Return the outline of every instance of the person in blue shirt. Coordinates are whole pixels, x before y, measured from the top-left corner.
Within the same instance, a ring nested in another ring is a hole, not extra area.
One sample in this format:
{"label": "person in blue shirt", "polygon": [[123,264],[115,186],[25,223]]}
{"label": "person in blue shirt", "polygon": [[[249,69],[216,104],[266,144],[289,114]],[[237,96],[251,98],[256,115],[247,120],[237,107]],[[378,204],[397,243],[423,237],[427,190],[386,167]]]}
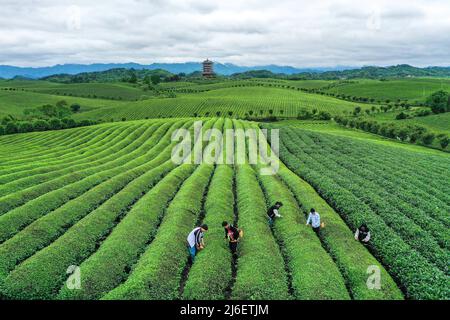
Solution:
{"label": "person in blue shirt", "polygon": [[316,212],[314,208],[311,208],[306,224],[307,225],[311,224],[313,231],[317,234],[319,234],[321,222],[320,221],[320,216],[318,212]]}

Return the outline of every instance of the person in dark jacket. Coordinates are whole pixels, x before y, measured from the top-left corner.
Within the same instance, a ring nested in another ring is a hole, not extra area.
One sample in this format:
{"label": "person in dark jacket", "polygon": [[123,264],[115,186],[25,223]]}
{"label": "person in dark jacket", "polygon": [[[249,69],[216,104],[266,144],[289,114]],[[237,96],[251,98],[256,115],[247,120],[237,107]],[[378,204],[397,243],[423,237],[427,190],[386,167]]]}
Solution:
{"label": "person in dark jacket", "polygon": [[371,236],[370,231],[366,224],[363,224],[356,230],[355,235],[355,240],[359,241],[364,244],[367,244],[370,240]]}
{"label": "person in dark jacket", "polygon": [[229,247],[233,255],[235,255],[237,250],[238,240],[239,242],[240,233],[239,229],[225,221],[223,221],[222,226],[224,227],[225,235],[225,239],[228,239],[229,243]]}
{"label": "person in dark jacket", "polygon": [[268,217],[268,221],[270,226],[272,227],[275,220],[273,219],[282,217],[279,213],[279,211],[278,210],[284,205],[280,202],[276,202],[274,205],[269,208],[267,213]]}

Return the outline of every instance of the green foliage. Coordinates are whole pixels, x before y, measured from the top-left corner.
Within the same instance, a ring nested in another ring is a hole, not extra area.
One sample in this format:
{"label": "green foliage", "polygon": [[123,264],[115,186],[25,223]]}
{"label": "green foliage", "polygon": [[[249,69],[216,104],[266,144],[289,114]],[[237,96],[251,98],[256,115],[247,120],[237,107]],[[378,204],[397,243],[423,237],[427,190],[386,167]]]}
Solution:
{"label": "green foliage", "polygon": [[[127,271],[137,259],[147,243],[151,242],[157,231],[158,224],[164,215],[166,206],[175,195],[183,181],[193,172],[194,166],[185,165],[177,168],[172,171],[152,188],[147,194],[140,199],[95,253],[80,265],[80,269],[83,276],[83,287],[79,290],[71,290],[64,286],[58,295],[58,299],[98,299],[121,283],[126,276]],[[114,264],[109,263],[114,260]]]}
{"label": "green foliage", "polygon": [[[302,206],[302,210],[305,215],[309,212],[309,208],[313,207],[320,213],[322,221],[326,223],[326,227],[321,230],[321,239],[337,264],[346,281],[352,295],[352,299],[363,300],[376,300],[383,299],[387,300],[398,299],[403,299],[402,294],[393,280],[386,271],[366,249],[358,242],[353,239],[353,231],[349,229],[345,223],[341,218],[315,191],[311,186],[287,169],[283,167],[279,172],[280,177],[284,180],[299,202]],[[383,284],[381,290],[373,290],[368,288],[366,283],[367,279],[367,267],[374,264],[380,268]],[[294,165],[298,162],[293,156],[288,154],[285,158],[288,165]]]}
{"label": "green foliage", "polygon": [[52,130],[57,130],[62,128],[62,125],[61,120],[54,118],[49,120],[49,129]]}
{"label": "green foliage", "polygon": [[422,137],[422,142],[426,145],[431,145],[433,142],[435,138],[435,134],[433,133],[425,133]]}
{"label": "green foliage", "polygon": [[18,130],[20,133],[24,133],[33,131],[33,124],[31,122],[25,121],[23,122],[19,122],[18,126]]}
{"label": "green foliage", "polygon": [[431,109],[435,114],[440,113],[442,113],[450,111],[450,97],[448,93],[448,92],[441,90],[434,93],[427,99],[426,103]]}
{"label": "green foliage", "polygon": [[5,134],[14,134],[19,132],[18,129],[17,125],[13,122],[8,122],[5,127]]}
{"label": "green foliage", "polygon": [[271,235],[271,231],[268,225],[264,195],[260,187],[253,169],[248,165],[239,165],[236,169],[236,188],[239,216],[239,225],[245,232],[244,237],[241,241],[240,246],[240,253],[238,261],[236,280],[232,292],[232,298],[240,300],[261,299],[289,299],[291,298],[288,292],[287,277],[284,267],[284,262],[281,253],[275,240]]}
{"label": "green foliage", "polygon": [[205,241],[206,245],[205,249],[198,253],[194,263],[191,268],[184,289],[183,297],[186,299],[199,300],[216,300],[225,298],[225,290],[232,280],[231,259],[231,254],[226,240],[224,240],[224,230],[221,224],[224,220],[233,223],[234,217],[234,211],[233,206],[234,202],[233,189],[233,168],[227,165],[218,165],[215,171],[209,187],[204,209],[205,215],[203,222],[209,226],[209,230],[205,236]]}
{"label": "green foliage", "polygon": [[161,81],[160,75],[156,74],[152,75],[151,74],[150,80],[151,78],[151,83],[154,85],[158,85]]}
{"label": "green foliage", "polygon": [[[446,278],[448,257],[448,236],[445,225],[449,223],[448,217],[444,217],[441,213],[448,210],[442,190],[443,173],[442,168],[447,165],[447,158],[416,153],[399,148],[394,151],[384,146],[336,136],[289,129],[282,135],[283,147],[281,152],[282,158],[295,172],[310,183],[345,220],[354,230],[363,222],[369,226],[372,236],[370,250],[385,265],[390,273],[404,286],[407,296],[414,299],[447,299],[449,290]],[[400,168],[408,168],[408,172],[400,173]],[[298,161],[302,162],[302,166],[295,165]],[[297,159],[289,159],[291,154]],[[436,169],[436,163],[441,163]]]}
{"label": "green foliage", "polygon": [[156,236],[141,258],[131,274],[125,282],[106,295],[104,299],[176,299],[180,296],[178,289],[183,270],[186,264],[188,256],[186,245],[186,237],[193,228],[200,211],[202,199],[214,168],[209,165],[200,165],[189,178],[185,180],[180,190],[170,204]]}
{"label": "green foliage", "polygon": [[81,110],[81,106],[78,104],[72,104],[70,107],[72,112],[75,113],[79,112]]}
{"label": "green foliage", "polygon": [[397,120],[401,120],[406,119],[409,117],[403,112],[399,113],[395,118]]}
{"label": "green foliage", "polygon": [[439,139],[439,143],[442,149],[444,149],[449,145],[450,141],[450,137],[444,134],[441,134],[436,137]]}

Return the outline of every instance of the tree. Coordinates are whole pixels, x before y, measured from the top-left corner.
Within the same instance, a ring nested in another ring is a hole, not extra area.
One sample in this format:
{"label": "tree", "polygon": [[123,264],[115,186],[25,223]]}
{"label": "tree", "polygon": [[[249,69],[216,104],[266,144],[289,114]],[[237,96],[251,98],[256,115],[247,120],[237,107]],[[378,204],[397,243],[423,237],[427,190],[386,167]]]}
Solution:
{"label": "tree", "polygon": [[18,133],[18,129],[17,125],[13,122],[11,121],[7,123],[5,129],[5,133],[7,134],[11,134]]}
{"label": "tree", "polygon": [[396,118],[394,119],[399,120],[407,119],[408,117],[404,112],[400,112],[396,117]]}
{"label": "tree", "polygon": [[65,100],[61,100],[56,103],[56,107],[63,107],[67,106],[67,102]]}
{"label": "tree", "polygon": [[380,125],[376,122],[372,122],[370,130],[371,133],[378,134],[380,127]]}
{"label": "tree", "polygon": [[33,131],[44,131],[49,129],[49,125],[47,121],[43,120],[37,120],[33,122]]}
{"label": "tree", "polygon": [[392,126],[388,126],[387,130],[386,131],[386,136],[391,138],[395,138],[396,136],[396,128]]}
{"label": "tree", "polygon": [[57,117],[60,119],[71,115],[72,113],[70,109],[64,106],[57,106],[56,109]]}
{"label": "tree", "polygon": [[76,104],[72,104],[70,107],[73,113],[76,113],[80,111],[81,107],[80,105],[75,103]]}
{"label": "tree", "polygon": [[432,133],[427,133],[425,134],[424,134],[422,138],[422,142],[426,145],[431,145],[435,138],[435,135]]}
{"label": "tree", "polygon": [[402,128],[398,130],[397,135],[399,137],[401,141],[405,141],[408,137],[408,131],[404,128]]}
{"label": "tree", "polygon": [[18,131],[22,133],[30,132],[33,131],[33,127],[32,123],[31,123],[27,121],[23,121],[25,122],[20,122],[18,126]]}
{"label": "tree", "polygon": [[320,111],[316,116],[317,119],[320,120],[330,120],[331,118],[331,114],[327,112],[323,111]]}
{"label": "tree", "polygon": [[151,76],[151,81],[154,85],[158,85],[161,81],[161,79],[159,75],[155,74]]}
{"label": "tree", "polygon": [[447,135],[443,134],[439,134],[437,137],[439,141],[439,143],[442,149],[444,149],[448,146],[450,142],[450,138]]}
{"label": "tree", "polygon": [[433,113],[437,114],[438,113],[442,113],[450,111],[449,98],[450,100],[449,94],[448,92],[441,90],[434,93],[429,97],[427,98],[426,105],[430,107],[433,112]]}
{"label": "tree", "polygon": [[70,118],[64,118],[60,121],[62,122],[62,127],[65,128],[72,128],[76,127],[76,123],[74,119]]}
{"label": "tree", "polygon": [[133,83],[133,84],[137,83],[137,79],[138,80],[135,72],[133,71],[131,71],[130,76],[128,80],[129,83]]}
{"label": "tree", "polygon": [[304,108],[301,108],[298,113],[297,118],[299,120],[304,120],[311,119],[313,115],[310,111]]}
{"label": "tree", "polygon": [[13,120],[9,117],[3,117],[1,123],[3,125],[5,125],[9,122]]}
{"label": "tree", "polygon": [[355,106],[353,113],[354,115],[358,115],[361,111],[361,107],[357,106],[356,108]]}
{"label": "tree", "polygon": [[57,108],[55,106],[48,104],[41,106],[39,109],[43,114],[49,117],[56,117],[57,115]]}
{"label": "tree", "polygon": [[5,130],[4,126],[0,125],[0,135],[4,135],[5,134]]}
{"label": "tree", "polygon": [[52,130],[58,130],[62,128],[62,124],[60,120],[56,118],[49,120],[49,128]]}

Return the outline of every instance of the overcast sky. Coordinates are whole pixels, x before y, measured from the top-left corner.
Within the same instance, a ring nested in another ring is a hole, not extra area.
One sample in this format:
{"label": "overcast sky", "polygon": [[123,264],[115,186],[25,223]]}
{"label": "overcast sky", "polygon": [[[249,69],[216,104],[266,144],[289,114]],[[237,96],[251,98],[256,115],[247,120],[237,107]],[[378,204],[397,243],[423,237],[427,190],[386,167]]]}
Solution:
{"label": "overcast sky", "polygon": [[343,65],[347,66],[409,64],[418,66],[439,65],[450,66],[450,0],[444,0],[266,0],[146,0],[0,0],[0,64],[24,66],[43,66],[66,63],[127,62],[143,63],[199,61],[207,57],[216,61],[247,65],[275,64],[302,67]]}

